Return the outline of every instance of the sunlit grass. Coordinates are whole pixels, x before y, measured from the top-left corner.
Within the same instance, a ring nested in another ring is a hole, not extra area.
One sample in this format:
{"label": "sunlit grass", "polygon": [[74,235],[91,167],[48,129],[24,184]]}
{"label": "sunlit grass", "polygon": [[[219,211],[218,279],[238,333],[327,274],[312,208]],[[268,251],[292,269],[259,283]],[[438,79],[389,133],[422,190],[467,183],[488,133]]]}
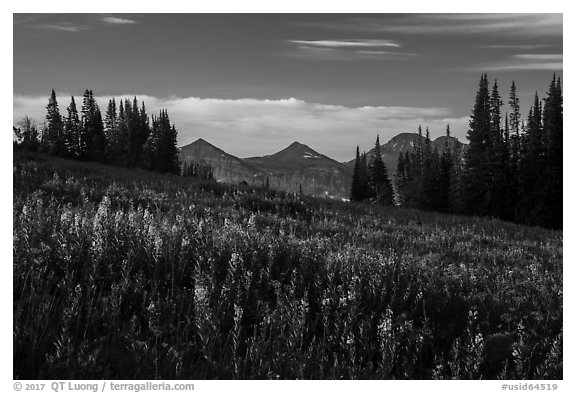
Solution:
{"label": "sunlit grass", "polygon": [[219,378],[396,378],[401,379],[562,378],[562,233],[491,220],[341,203],[258,189],[212,183],[27,154],[15,153],[13,206],[14,354],[14,377],[54,379]]}

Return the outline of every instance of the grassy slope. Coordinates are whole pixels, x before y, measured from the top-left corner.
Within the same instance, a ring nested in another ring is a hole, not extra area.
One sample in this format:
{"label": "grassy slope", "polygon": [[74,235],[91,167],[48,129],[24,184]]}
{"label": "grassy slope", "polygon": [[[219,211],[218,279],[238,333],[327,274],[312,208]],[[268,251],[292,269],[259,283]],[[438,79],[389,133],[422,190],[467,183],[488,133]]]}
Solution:
{"label": "grassy slope", "polygon": [[562,378],[562,233],[491,220],[341,203],[167,176],[14,152],[14,378],[244,378]]}

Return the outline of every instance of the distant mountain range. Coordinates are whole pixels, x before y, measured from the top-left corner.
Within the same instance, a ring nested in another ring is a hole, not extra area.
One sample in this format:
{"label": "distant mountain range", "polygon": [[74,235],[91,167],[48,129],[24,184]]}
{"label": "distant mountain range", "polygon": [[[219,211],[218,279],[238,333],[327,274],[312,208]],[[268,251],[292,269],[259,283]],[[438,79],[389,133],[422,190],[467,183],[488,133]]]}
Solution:
{"label": "distant mountain range", "polygon": [[[182,162],[196,162],[211,165],[214,177],[217,181],[237,184],[243,182],[254,185],[265,185],[267,180],[271,188],[291,192],[299,192],[301,187],[303,193],[313,195],[346,200],[349,196],[355,159],[344,163],[339,162],[318,152],[306,145],[296,142],[274,154],[261,157],[238,158],[209,143],[203,139],[199,139],[190,144],[180,148],[180,158]],[[391,177],[395,172],[400,152],[413,149],[419,134],[411,133],[403,133],[394,137],[388,142],[382,146],[382,156]],[[441,153],[444,149],[446,137],[440,137],[432,142],[433,148],[437,147]],[[468,145],[461,144],[455,137],[450,139],[452,149],[457,142],[463,148]],[[374,154],[373,149],[366,153],[369,161]]]}
{"label": "distant mountain range", "polygon": [[[412,151],[418,140],[418,133],[400,133],[392,138],[385,144],[381,146],[381,150],[382,158],[391,177],[396,172],[398,160],[400,153],[407,151]],[[431,142],[432,150],[437,149],[440,154],[444,153],[447,137],[445,136],[441,136]],[[450,136],[449,143],[450,149],[454,152],[456,145],[461,152],[465,151],[468,145],[462,143],[456,138]],[[366,152],[368,162],[370,162],[375,153],[373,148],[370,151]],[[355,158],[344,164],[353,170],[355,163]]]}

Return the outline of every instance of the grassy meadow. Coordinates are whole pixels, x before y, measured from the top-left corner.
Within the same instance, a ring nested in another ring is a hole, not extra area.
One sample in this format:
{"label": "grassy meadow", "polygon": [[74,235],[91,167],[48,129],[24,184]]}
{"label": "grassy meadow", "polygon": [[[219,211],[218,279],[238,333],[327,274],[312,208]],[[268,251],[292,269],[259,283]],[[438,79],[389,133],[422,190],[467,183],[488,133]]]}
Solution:
{"label": "grassy meadow", "polygon": [[193,179],[64,160],[42,155],[15,151],[13,167],[13,356],[14,379],[562,379],[563,318],[562,232],[517,225],[496,220],[446,215],[396,208],[346,203],[247,187],[197,181]]}

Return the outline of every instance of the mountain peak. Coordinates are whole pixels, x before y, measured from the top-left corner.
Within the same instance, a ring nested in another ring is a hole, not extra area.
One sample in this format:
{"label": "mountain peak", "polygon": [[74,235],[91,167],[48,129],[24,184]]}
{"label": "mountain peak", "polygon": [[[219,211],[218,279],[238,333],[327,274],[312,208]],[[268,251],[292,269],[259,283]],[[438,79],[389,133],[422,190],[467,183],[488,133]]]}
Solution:
{"label": "mountain peak", "polygon": [[297,141],[295,141],[289,145],[288,148],[305,148],[310,149],[309,147]]}
{"label": "mountain peak", "polygon": [[195,144],[211,144],[202,138],[198,138],[197,140],[192,143]]}

